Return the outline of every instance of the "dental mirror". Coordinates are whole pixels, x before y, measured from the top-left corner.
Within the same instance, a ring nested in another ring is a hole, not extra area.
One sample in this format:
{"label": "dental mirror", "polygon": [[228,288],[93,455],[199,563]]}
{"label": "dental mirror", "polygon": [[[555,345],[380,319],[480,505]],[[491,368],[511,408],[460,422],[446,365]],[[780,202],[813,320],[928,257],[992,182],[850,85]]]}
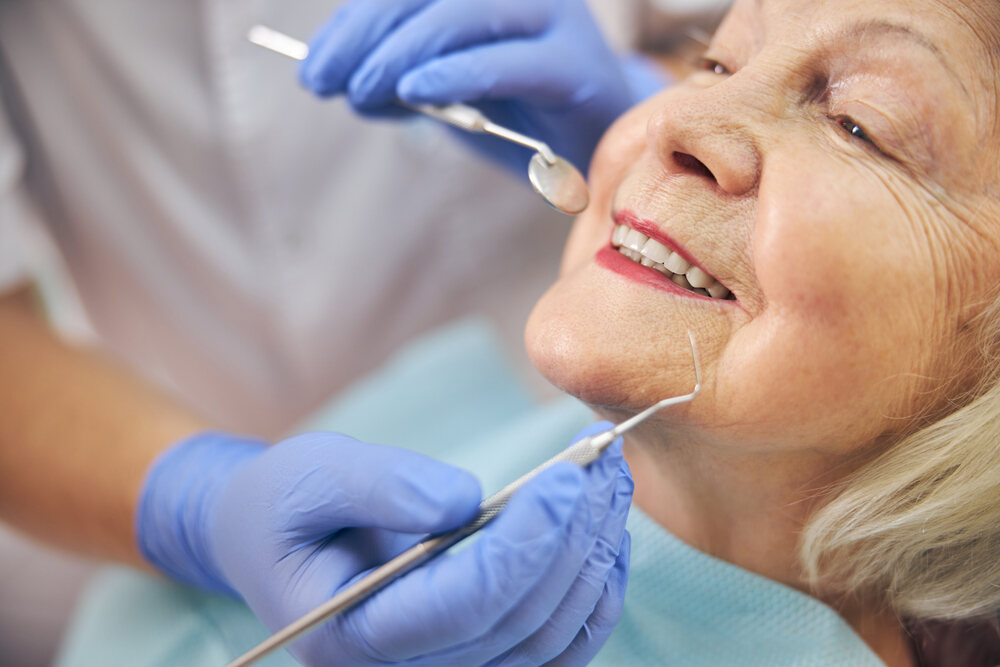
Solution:
{"label": "dental mirror", "polygon": [[556,156],[551,164],[539,153],[535,153],[529,163],[528,173],[530,181],[535,190],[539,194],[555,209],[568,215],[575,215],[584,211],[589,203],[589,190],[586,182],[582,175],[573,165],[563,158]]}
{"label": "dental mirror", "polygon": [[[494,123],[476,108],[461,104],[453,104],[441,106],[399,104],[469,132],[490,134],[536,151],[529,163],[528,172],[529,179],[536,192],[554,209],[568,215],[576,215],[585,210],[589,203],[589,189],[583,176],[571,163],[555,154],[545,143]],[[308,45],[290,36],[262,25],[252,26],[248,34],[249,41],[272,51],[300,61],[308,56]]]}

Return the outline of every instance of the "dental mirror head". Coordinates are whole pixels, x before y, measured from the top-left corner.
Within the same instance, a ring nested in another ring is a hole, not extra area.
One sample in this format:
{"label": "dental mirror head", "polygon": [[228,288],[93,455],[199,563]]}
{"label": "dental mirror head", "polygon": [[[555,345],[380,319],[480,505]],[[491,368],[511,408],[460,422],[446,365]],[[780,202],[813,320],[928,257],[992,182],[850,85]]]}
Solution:
{"label": "dental mirror head", "polygon": [[584,211],[589,203],[589,190],[586,182],[581,173],[570,163],[562,157],[557,156],[550,162],[540,153],[535,153],[531,159],[528,171],[529,179],[535,191],[545,199],[550,206],[559,211],[568,215],[575,215]]}

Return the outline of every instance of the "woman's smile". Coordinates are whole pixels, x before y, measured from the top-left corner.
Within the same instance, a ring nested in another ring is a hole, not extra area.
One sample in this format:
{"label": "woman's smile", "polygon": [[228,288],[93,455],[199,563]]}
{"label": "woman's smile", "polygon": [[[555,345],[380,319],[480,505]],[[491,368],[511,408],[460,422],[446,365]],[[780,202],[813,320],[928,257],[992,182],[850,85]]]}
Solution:
{"label": "woman's smile", "polygon": [[[641,218],[631,212],[623,211],[615,215],[615,223],[610,245],[599,251],[596,258],[600,266],[647,285],[683,296],[707,299],[713,301],[734,300],[729,289],[708,272],[701,263],[652,222]],[[622,261],[622,257],[627,258],[629,262]]]}

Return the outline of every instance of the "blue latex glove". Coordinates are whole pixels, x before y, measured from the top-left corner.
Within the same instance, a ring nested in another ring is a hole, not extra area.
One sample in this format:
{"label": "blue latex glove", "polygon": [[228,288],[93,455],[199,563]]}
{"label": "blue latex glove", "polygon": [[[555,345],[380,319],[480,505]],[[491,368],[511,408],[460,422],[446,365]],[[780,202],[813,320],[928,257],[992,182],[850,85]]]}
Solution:
{"label": "blue latex glove", "polygon": [[[345,93],[357,111],[379,114],[399,114],[396,98],[411,104],[476,103],[493,121],[542,140],[586,173],[597,142],[613,121],[627,109],[662,87],[665,82],[633,60],[620,61],[609,48],[583,0],[353,0],[340,9],[311,42],[310,55],[299,72],[304,86],[322,97]],[[531,152],[493,137],[464,135],[478,147],[523,176]]]}
{"label": "blue latex glove", "polygon": [[[407,450],[362,443],[337,433],[311,433],[270,446],[217,433],[206,432],[169,449],[152,467],[143,490],[137,522],[140,549],[150,562],[177,579],[203,587],[239,593],[268,628],[276,630],[333,596],[341,588],[431,533],[453,529],[475,515],[481,495],[477,480],[466,472]],[[469,547],[443,555],[395,581],[368,600],[292,645],[291,652],[307,665],[462,664],[586,664],[606,640],[620,615],[627,576],[629,538],[624,528],[633,484],[618,443],[587,470],[566,463],[550,468],[516,494],[505,511]]]}

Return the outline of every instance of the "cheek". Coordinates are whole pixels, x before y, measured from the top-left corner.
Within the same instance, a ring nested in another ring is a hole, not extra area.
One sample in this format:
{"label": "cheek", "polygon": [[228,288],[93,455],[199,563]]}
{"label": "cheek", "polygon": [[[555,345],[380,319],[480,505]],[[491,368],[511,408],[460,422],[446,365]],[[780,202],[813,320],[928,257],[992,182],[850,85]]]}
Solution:
{"label": "cheek", "polygon": [[760,187],[752,250],[757,280],[770,308],[787,310],[824,324],[868,322],[903,317],[908,325],[934,315],[936,294],[948,277],[942,269],[949,251],[941,213],[919,188],[887,172],[858,166],[858,158],[801,150],[795,155],[776,155]]}
{"label": "cheek", "polygon": [[[909,415],[914,379],[928,370],[930,358],[927,340],[934,327],[939,325],[930,255],[916,206],[902,205],[916,197],[865,171],[831,163],[828,157],[819,169],[772,170],[761,186],[753,253],[758,281],[766,300],[766,310],[738,335],[745,365],[723,369],[722,378],[745,379],[744,401],[733,414],[735,420],[764,425],[783,422],[803,425],[793,437],[837,440],[846,446],[892,428],[893,422]],[[779,164],[802,164],[800,160],[775,160]]]}
{"label": "cheek", "polygon": [[893,361],[867,350],[865,337],[830,328],[817,328],[813,322],[767,315],[758,319],[734,337],[731,347],[741,352],[738,359],[728,358],[720,365],[718,395],[727,407],[719,424],[724,439],[738,442],[746,449],[799,449],[812,447],[837,448],[848,452],[891,427],[897,398],[910,390],[910,380],[892,369]]}
{"label": "cheek", "polygon": [[611,216],[610,212],[592,203],[586,212],[576,220],[567,240],[560,267],[560,276],[564,276],[579,269],[593,259],[595,253],[609,241],[612,229]]}

